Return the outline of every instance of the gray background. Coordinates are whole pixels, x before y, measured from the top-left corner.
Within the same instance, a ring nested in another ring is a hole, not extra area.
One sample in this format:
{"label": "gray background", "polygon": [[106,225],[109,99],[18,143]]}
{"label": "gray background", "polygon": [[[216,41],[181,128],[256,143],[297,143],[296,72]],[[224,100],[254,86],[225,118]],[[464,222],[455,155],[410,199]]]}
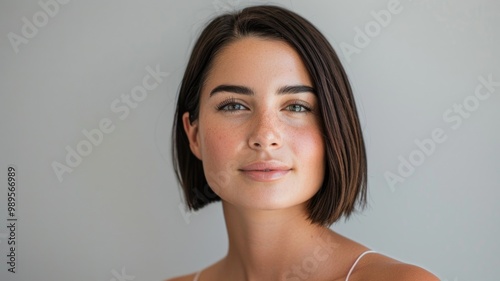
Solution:
{"label": "gray background", "polygon": [[[126,280],[158,280],[195,271],[221,258],[227,249],[226,233],[220,204],[213,204],[197,213],[185,213],[170,159],[170,133],[176,95],[189,52],[204,23],[217,14],[252,4],[272,3],[268,1],[219,0],[199,1],[68,1],[44,21],[42,6],[36,1],[1,1],[0,6],[0,280],[118,280],[125,272]],[[500,233],[498,197],[500,184],[500,86],[493,87],[491,95],[475,104],[473,96],[481,77],[499,81],[500,5],[497,1],[400,0],[398,13],[391,16],[391,21],[379,30],[373,25],[374,13],[387,9],[388,0],[356,1],[289,1],[272,2],[296,11],[311,21],[325,34],[339,54],[353,83],[368,151],[370,208],[346,222],[334,224],[333,229],[384,254],[425,267],[446,281],[499,280]],[[73,148],[87,139],[81,131],[97,129],[102,118],[109,118],[115,129],[101,140],[71,173],[64,173],[60,182],[53,169],[53,162],[65,164],[66,146]],[[17,166],[17,274],[7,273],[7,166]],[[125,118],[111,109],[113,102],[130,93],[148,75],[147,66],[169,73]],[[398,175],[398,164],[412,155],[422,162],[392,188],[384,176],[388,171]],[[432,138],[432,130],[440,128],[447,139],[427,155],[421,153],[415,141]],[[372,27],[370,42],[351,55],[341,51],[342,46],[355,45],[356,29],[364,30]],[[463,121],[459,126],[442,116],[464,101],[468,103],[467,119],[452,111],[449,116]],[[24,16],[31,24],[36,20],[40,26],[23,36]],[[25,39],[18,45],[11,43],[12,33]]]}

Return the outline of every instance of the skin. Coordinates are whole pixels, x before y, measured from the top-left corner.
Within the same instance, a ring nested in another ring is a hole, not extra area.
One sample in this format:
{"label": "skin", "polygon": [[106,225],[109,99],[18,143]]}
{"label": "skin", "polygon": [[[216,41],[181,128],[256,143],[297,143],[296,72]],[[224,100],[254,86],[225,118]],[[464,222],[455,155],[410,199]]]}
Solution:
{"label": "skin", "polygon": [[[221,198],[227,229],[229,244],[227,255],[219,261],[204,269],[199,280],[203,281],[216,280],[344,280],[357,257],[368,248],[336,233],[328,228],[310,223],[307,219],[306,203],[318,190],[324,178],[324,144],[321,135],[318,99],[312,92],[304,91],[298,93],[277,95],[278,90],[285,86],[313,86],[310,77],[299,55],[288,45],[281,41],[252,37],[246,37],[233,42],[224,48],[215,59],[201,93],[199,119],[190,124],[187,111],[183,116],[183,123],[193,154],[201,160],[208,183]],[[371,253],[362,258],[349,280],[438,280],[435,276],[416,266],[405,264],[380,254]],[[291,168],[282,178],[267,182],[255,181],[239,170],[250,162],[277,159]],[[254,95],[246,95],[229,91],[222,91],[210,96],[211,91],[221,85],[235,85],[249,88]],[[194,273],[176,278],[170,281],[194,280]],[[216,108],[230,98],[234,98],[231,104]]]}

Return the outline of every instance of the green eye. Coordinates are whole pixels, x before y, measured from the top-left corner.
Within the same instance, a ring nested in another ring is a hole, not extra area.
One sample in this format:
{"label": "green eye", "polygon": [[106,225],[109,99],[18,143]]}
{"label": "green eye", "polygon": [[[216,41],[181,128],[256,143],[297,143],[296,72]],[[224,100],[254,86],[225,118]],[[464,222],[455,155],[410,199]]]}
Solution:
{"label": "green eye", "polygon": [[237,101],[233,98],[231,98],[226,100],[225,100],[220,103],[216,106],[216,109],[220,111],[224,111],[231,112],[241,110],[244,108],[247,108],[242,105],[242,104],[235,102]]}
{"label": "green eye", "polygon": [[220,108],[220,110],[228,111],[232,111],[239,110],[243,107],[241,104],[235,103],[232,103],[225,105]]}
{"label": "green eye", "polygon": [[303,105],[299,104],[293,104],[288,106],[288,108],[292,109],[291,110],[291,111],[296,112],[307,112],[311,110],[307,107]]}

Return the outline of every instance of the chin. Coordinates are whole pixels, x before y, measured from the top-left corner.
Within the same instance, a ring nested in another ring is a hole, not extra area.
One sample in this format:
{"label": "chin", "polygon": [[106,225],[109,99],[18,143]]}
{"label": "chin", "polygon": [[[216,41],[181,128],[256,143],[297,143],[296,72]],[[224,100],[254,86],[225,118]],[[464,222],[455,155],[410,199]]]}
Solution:
{"label": "chin", "polygon": [[226,198],[229,196],[221,196],[222,199],[235,206],[248,209],[261,210],[278,210],[283,209],[283,210],[296,207],[305,206],[308,201],[317,191],[305,193],[302,191],[300,195],[289,190],[279,190],[278,188],[262,187],[258,187],[254,190],[246,192],[240,192],[231,198]]}

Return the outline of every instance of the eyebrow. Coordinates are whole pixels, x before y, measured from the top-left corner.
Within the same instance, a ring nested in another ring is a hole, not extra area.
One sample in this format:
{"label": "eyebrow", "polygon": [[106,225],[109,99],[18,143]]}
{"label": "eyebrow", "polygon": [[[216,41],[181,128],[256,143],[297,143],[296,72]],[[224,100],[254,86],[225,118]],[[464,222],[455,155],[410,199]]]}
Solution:
{"label": "eyebrow", "polygon": [[[216,94],[220,92],[228,92],[252,96],[256,94],[251,88],[243,86],[235,85],[227,85],[223,84],[216,87],[211,91],[209,97],[211,97]],[[288,86],[284,86],[280,87],[276,93],[277,95],[292,94],[305,93],[309,92],[315,94],[317,93],[314,88],[310,86],[302,85],[290,85]]]}

